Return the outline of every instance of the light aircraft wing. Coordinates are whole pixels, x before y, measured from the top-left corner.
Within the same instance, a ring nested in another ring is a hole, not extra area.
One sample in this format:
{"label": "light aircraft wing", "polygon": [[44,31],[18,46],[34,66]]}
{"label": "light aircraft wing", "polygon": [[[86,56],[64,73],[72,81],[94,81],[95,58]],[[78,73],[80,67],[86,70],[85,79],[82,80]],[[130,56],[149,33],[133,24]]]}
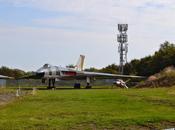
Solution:
{"label": "light aircraft wing", "polygon": [[0,79],[14,79],[11,77],[0,75]]}

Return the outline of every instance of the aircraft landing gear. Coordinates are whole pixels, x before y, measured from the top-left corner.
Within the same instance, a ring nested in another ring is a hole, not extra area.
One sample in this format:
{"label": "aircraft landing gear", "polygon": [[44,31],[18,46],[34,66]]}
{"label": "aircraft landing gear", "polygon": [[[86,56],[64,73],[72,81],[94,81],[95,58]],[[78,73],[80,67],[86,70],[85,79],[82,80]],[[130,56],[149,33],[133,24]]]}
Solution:
{"label": "aircraft landing gear", "polygon": [[54,89],[52,88],[56,89],[55,84],[55,79],[49,79],[49,81],[47,89]]}
{"label": "aircraft landing gear", "polygon": [[87,83],[86,89],[91,89],[93,87],[89,84],[91,83]]}
{"label": "aircraft landing gear", "polygon": [[87,84],[86,89],[91,89],[92,87],[90,83],[90,77],[87,77],[86,82],[87,80]]}

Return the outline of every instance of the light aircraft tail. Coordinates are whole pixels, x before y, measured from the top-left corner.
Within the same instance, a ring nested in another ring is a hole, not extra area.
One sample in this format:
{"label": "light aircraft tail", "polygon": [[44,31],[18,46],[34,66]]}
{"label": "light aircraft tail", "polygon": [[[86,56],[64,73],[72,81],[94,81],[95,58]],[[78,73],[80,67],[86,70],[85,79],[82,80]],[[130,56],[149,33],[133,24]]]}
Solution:
{"label": "light aircraft tail", "polygon": [[84,64],[85,56],[84,55],[80,55],[79,59],[76,65],[75,66],[76,70],[79,71],[83,71]]}

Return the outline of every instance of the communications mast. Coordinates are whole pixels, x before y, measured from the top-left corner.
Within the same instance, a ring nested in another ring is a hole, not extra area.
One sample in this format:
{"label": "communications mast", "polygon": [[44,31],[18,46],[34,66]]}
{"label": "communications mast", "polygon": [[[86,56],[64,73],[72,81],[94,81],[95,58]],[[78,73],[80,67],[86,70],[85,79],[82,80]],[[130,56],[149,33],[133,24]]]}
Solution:
{"label": "communications mast", "polygon": [[118,24],[118,29],[120,34],[117,35],[117,41],[119,42],[118,51],[120,55],[120,64],[119,71],[122,75],[124,71],[124,66],[127,61],[128,46],[128,37],[127,32],[128,28],[128,24]]}

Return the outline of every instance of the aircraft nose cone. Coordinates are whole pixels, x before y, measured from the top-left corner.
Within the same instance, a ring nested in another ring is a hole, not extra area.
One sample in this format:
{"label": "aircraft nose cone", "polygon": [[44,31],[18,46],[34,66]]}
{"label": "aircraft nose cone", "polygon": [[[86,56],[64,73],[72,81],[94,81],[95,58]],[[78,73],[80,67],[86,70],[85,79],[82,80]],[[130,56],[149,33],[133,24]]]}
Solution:
{"label": "aircraft nose cone", "polygon": [[44,63],[43,68],[48,68],[52,65],[48,64],[45,64]]}

